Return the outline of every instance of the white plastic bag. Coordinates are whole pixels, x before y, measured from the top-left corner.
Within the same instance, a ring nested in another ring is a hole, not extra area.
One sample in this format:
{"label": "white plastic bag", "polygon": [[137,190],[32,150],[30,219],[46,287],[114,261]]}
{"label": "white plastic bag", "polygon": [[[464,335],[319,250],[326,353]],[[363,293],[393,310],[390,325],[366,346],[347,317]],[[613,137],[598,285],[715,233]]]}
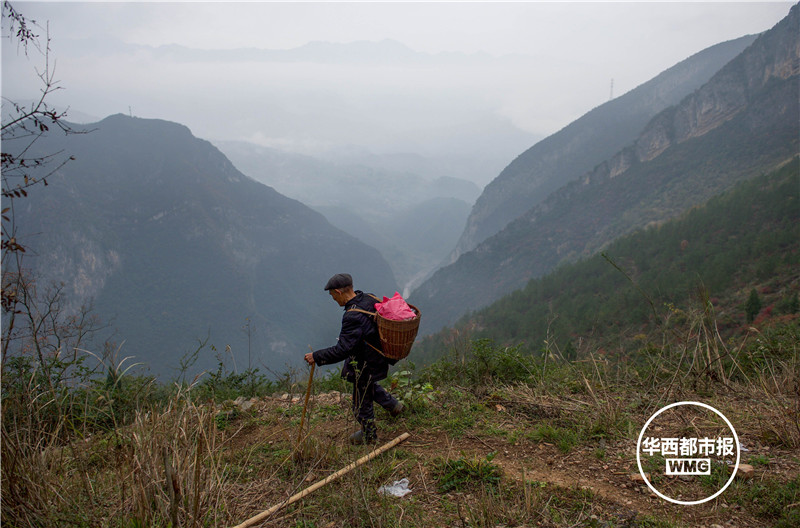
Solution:
{"label": "white plastic bag", "polygon": [[388,494],[397,497],[402,497],[409,493],[413,490],[408,487],[409,482],[407,478],[403,478],[402,480],[396,481],[390,486],[386,485],[382,486],[378,489],[378,493],[383,494]]}

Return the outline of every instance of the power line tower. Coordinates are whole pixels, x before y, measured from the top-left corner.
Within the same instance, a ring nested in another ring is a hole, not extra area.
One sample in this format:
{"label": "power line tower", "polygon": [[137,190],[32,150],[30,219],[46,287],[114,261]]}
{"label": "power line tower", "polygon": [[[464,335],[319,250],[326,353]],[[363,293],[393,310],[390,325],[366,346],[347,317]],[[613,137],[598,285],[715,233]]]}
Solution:
{"label": "power line tower", "polygon": [[609,100],[612,100],[614,96],[613,97],[614,87],[614,79],[612,78],[610,82],[610,93]]}

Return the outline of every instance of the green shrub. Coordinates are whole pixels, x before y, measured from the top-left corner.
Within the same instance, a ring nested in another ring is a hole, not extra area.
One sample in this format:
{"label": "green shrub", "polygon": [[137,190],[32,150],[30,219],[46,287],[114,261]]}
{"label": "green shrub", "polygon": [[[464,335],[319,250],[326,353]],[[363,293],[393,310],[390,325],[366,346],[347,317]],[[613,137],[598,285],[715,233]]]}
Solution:
{"label": "green shrub", "polygon": [[389,391],[412,409],[418,410],[424,408],[436,399],[434,386],[429,382],[416,381],[413,376],[413,363],[410,369],[401,370],[392,374],[389,379]]}
{"label": "green shrub", "polygon": [[796,507],[800,499],[800,478],[796,478],[784,483],[770,480],[758,482],[746,482],[736,488],[733,499],[739,504],[746,508],[754,507],[756,515],[763,518],[773,519],[775,527],[787,527],[800,525],[800,510]]}
{"label": "green shrub", "polygon": [[579,443],[579,434],[575,431],[569,429],[553,426],[549,424],[541,424],[529,434],[530,438],[535,441],[551,443],[557,446],[562,453],[567,453]]}
{"label": "green shrub", "polygon": [[246,398],[261,397],[275,392],[277,388],[275,383],[259,372],[259,368],[249,369],[239,374],[226,372],[221,362],[216,372],[211,373],[192,389],[195,397],[201,400],[212,400],[216,402],[221,402],[227,400],[233,400],[241,396]]}
{"label": "green shrub", "polygon": [[456,459],[437,459],[433,461],[434,474],[437,482],[439,492],[459,491],[476,487],[487,487],[491,489],[496,489],[502,477],[502,470],[496,465],[491,462],[496,453],[492,452],[482,459],[478,458],[469,459],[462,456]]}
{"label": "green shrub", "polygon": [[511,383],[527,381],[532,378],[535,370],[535,361],[533,357],[520,352],[521,345],[510,347],[496,346],[490,339],[479,339],[471,342],[468,351],[454,350],[448,355],[434,363],[426,369],[426,374],[430,379],[448,384],[453,383],[480,387],[500,383]]}

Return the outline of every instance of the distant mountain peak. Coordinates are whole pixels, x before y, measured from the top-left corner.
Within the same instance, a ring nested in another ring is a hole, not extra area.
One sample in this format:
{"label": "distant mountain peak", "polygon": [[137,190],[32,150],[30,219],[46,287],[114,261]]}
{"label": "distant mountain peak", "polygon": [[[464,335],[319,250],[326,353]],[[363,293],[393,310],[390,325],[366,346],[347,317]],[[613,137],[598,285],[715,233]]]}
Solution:
{"label": "distant mountain peak", "polygon": [[153,46],[128,43],[117,39],[84,38],[86,39],[62,39],[61,45],[81,55],[133,54],[139,52],[151,53],[163,58],[186,62],[295,62],[330,63],[373,63],[391,61],[402,64],[461,63],[466,61],[523,60],[531,58],[517,54],[496,57],[486,52],[467,53],[455,51],[446,51],[431,53],[415,50],[404,43],[393,39],[349,41],[345,42],[313,41],[291,48],[269,48],[245,47],[221,49],[217,48],[197,48],[174,43]]}
{"label": "distant mountain peak", "polygon": [[[258,327],[258,339],[253,348],[254,366],[299,364],[309,342],[319,347],[329,344],[328,335],[335,335],[338,318],[322,288],[329,275],[344,269],[357,278],[359,287],[380,293],[390,293],[399,288],[389,266],[378,251],[329,224],[321,214],[240,173],[218,149],[176,122],[115,114],[88,126],[90,134],[48,134],[35,143],[37,153],[65,151],[76,158],[50,178],[48,187],[30,193],[15,219],[24,233],[41,233],[32,240],[29,265],[35,266],[43,282],[63,283],[66,297],[77,306],[94,299],[95,313],[118,330],[114,339],[125,342],[124,353],[150,365],[156,373],[163,374],[179,365],[182,355],[207,335],[218,349],[230,344],[239,366],[248,364],[248,343],[242,339],[241,326],[246,319]],[[196,363],[198,369],[213,369],[218,363],[207,350]]]}

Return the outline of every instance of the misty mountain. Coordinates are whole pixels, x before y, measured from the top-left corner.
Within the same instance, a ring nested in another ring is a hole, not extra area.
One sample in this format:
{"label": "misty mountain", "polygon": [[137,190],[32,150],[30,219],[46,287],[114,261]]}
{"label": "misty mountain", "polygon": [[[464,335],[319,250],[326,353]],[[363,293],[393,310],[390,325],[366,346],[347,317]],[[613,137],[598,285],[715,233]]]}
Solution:
{"label": "misty mountain", "polygon": [[[330,345],[338,334],[341,310],[322,289],[330,275],[344,271],[353,274],[356,287],[382,294],[398,289],[389,265],[374,249],[330,225],[321,214],[240,173],[212,144],[194,137],[186,127],[174,123],[115,115],[86,127],[91,132],[76,135],[50,134],[35,144],[41,154],[63,150],[76,158],[48,180],[48,187],[38,187],[17,204],[16,219],[30,252],[25,264],[36,268],[41,281],[61,281],[72,307],[93,300],[96,314],[116,331],[113,340],[122,346],[120,354],[146,363],[156,373],[169,375],[184,354],[207,337],[230,368],[234,361],[240,371],[249,366],[283,370],[287,364],[298,364],[308,347]],[[198,358],[196,369],[217,368],[216,355],[207,347]],[[245,330],[250,329],[250,348]],[[228,344],[232,352],[223,353]]]}
{"label": "misty mountain", "polygon": [[[285,192],[278,186],[283,185],[291,192],[289,179],[279,172],[275,174],[275,162],[282,165],[297,164],[313,165],[326,176],[332,172],[349,179],[349,172],[363,174],[365,168],[373,169],[386,177],[407,177],[414,184],[440,179],[466,180],[482,187],[506,165],[508,159],[541,137],[519,129],[508,120],[494,116],[483,116],[466,123],[444,126],[415,126],[414,132],[387,131],[385,140],[388,146],[377,150],[361,145],[320,145],[312,141],[307,144],[285,141],[276,138],[259,141],[233,141],[225,139],[211,140],[243,171],[272,186],[273,181],[280,192]],[[471,185],[467,194],[451,194],[452,190],[429,197],[442,196],[454,197],[473,203],[482,190]],[[283,109],[273,114],[273,119],[290,119]],[[327,167],[320,165],[320,161],[337,166]],[[421,188],[417,194],[425,195],[427,189]],[[276,160],[281,156],[288,157],[287,161]],[[291,154],[301,155],[292,159]]]}
{"label": "misty mountain", "polygon": [[[467,180],[444,176],[426,178],[412,172],[377,168],[361,164],[338,163],[243,142],[219,141],[217,145],[243,173],[323,213],[331,223],[379,250],[388,261],[402,288],[408,289],[434,270],[457,240],[465,223],[471,205],[480,192],[478,186]],[[390,159],[384,157],[381,161],[399,168],[413,164],[421,155],[397,155]],[[352,153],[354,160],[364,158]]]}
{"label": "misty mountain", "polygon": [[380,251],[390,264],[402,287],[401,293],[405,296],[433,272],[438,264],[447,255],[452,242],[458,239],[471,206],[464,201],[453,198],[437,197],[411,206],[399,209],[388,215],[357,215],[352,208],[337,206],[322,206],[314,207],[334,225]]}
{"label": "misty mountain", "polygon": [[[495,116],[486,116],[482,118],[447,126],[433,126],[417,128],[413,134],[401,133],[389,134],[388,140],[391,147],[377,153],[362,147],[351,146],[321,150],[311,155],[344,165],[362,165],[383,171],[396,172],[411,172],[427,179],[456,178],[474,182],[482,187],[505,167],[509,159],[542,137],[522,130],[506,119]],[[466,201],[474,203],[474,198]]]}
{"label": "misty mountain", "polygon": [[59,44],[82,54],[142,53],[147,52],[179,61],[192,62],[261,62],[334,63],[338,64],[347,63],[380,64],[392,63],[428,66],[473,62],[486,62],[500,60],[512,63],[524,62],[529,58],[516,54],[511,54],[500,57],[496,57],[484,52],[472,53],[452,52],[429,53],[416,51],[402,43],[392,39],[384,39],[380,41],[358,41],[341,43],[322,41],[313,41],[294,48],[284,49],[244,48],[222,49],[202,49],[173,44],[153,46],[126,43],[114,38],[97,39],[86,38],[82,39],[62,39]]}
{"label": "misty mountain", "polygon": [[[336,43],[315,42],[291,49],[213,49],[217,42],[210,40],[206,49],[169,45],[156,47],[122,42],[118,39],[58,39],[59,56],[66,58],[69,73],[85,67],[113,75],[121,63],[143,68],[138,77],[147,79],[145,93],[138,93],[138,85],[117,87],[114,91],[105,90],[103,81],[84,86],[84,78],[63,79],[73,88],[82,88],[72,95],[55,93],[52,103],[104,116],[121,111],[132,116],[155,117],[190,124],[198,135],[213,140],[241,140],[347,164],[361,164],[381,170],[412,172],[426,178],[451,177],[470,180],[482,187],[498,174],[511,158],[543,136],[526,131],[533,124],[514,115],[511,97],[528,101],[528,95],[504,90],[510,79],[517,83],[534,76],[531,72],[545,60],[540,57],[418,52],[394,41]],[[33,90],[17,88],[17,76],[7,76],[13,82],[3,88],[16,100],[21,100]],[[588,103],[573,103],[581,110]],[[547,126],[536,122],[535,129]]]}
{"label": "misty mountain", "polygon": [[462,254],[473,249],[482,241],[503,229],[507,224],[547,197],[552,192],[590,170],[636,139],[648,121],[665,108],[675,104],[709,80],[713,74],[742,51],[755,40],[756,36],[748,36],[713,46],[692,56],[631,91],[596,108],[558,132],[535,144],[516,158],[486,187],[474,206],[462,236],[447,263],[452,263]]}
{"label": "misty mountain", "polygon": [[[383,210],[410,206],[436,197],[451,198],[472,203],[480,193],[480,188],[472,182],[460,178],[442,175],[427,177],[401,168],[413,165],[421,156],[413,154],[395,154],[390,161],[389,155],[381,157],[383,162],[375,162],[374,166],[359,162],[370,155],[341,154],[350,159],[350,163],[334,162],[306,155],[293,153],[240,141],[214,141],[215,145],[226,155],[237,168],[250,177],[274,188],[283,194],[313,206],[346,205],[353,202],[366,201]],[[395,165],[401,169],[393,169],[388,165]],[[378,168],[383,163],[387,164],[386,168]]]}
{"label": "misty mountain", "polygon": [[634,230],[672,218],[743,181],[781,165],[798,153],[800,138],[799,110],[800,40],[796,29],[800,20],[800,8],[796,4],[785,19],[753,42],[749,47],[717,72],[708,82],[678,104],[656,115],[633,143],[551,195],[451,265],[439,270],[411,295],[412,302],[427,309],[424,331],[435,331],[472,309],[477,309],[555,268],[559,264],[589,256],[615,239]]}

